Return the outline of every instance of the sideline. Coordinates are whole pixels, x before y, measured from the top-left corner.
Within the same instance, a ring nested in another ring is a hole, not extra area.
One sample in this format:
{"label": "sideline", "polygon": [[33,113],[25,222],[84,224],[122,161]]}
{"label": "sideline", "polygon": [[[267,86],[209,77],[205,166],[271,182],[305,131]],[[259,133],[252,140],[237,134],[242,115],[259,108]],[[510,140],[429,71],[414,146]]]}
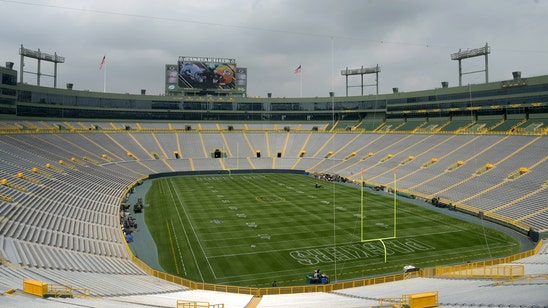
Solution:
{"label": "sideline", "polygon": [[[129,195],[130,211],[130,216],[135,218],[138,227],[138,231],[132,233],[134,242],[128,244],[134,256],[138,258],[152,268],[159,271],[165,272],[159,263],[157,247],[151,235],[145,222],[145,212],[151,205],[147,203],[145,196],[152,184],[152,180],[147,179],[140,185],[134,187],[134,192]],[[142,198],[144,206],[142,213],[133,213],[133,205],[137,202],[138,198]]]}

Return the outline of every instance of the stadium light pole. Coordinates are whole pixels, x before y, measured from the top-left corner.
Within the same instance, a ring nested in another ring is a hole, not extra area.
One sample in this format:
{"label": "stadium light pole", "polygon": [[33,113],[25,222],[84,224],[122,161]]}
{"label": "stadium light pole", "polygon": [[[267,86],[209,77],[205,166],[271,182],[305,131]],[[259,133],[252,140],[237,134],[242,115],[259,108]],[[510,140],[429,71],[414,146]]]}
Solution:
{"label": "stadium light pole", "polygon": [[[337,253],[336,244],[337,246],[336,237],[336,199],[335,184],[333,180],[332,186],[333,210],[333,244],[334,266],[334,273],[335,283],[337,280]],[[329,94],[331,99],[332,111],[332,127],[336,126],[335,125],[334,100],[334,92],[330,90]],[[332,158],[332,167],[334,167],[334,161]]]}
{"label": "stadium light pole", "polygon": [[[462,51],[460,50],[456,53],[451,54],[451,60],[457,60],[459,69],[459,86],[462,86],[462,75],[476,73],[481,72],[485,72],[485,83],[488,83],[488,55],[490,52],[490,47],[487,42],[484,47],[477,48],[469,50]],[[479,56],[485,56],[485,66],[483,70],[479,70],[467,72],[462,73],[462,60],[469,58],[476,57]]]}
{"label": "stadium light pole", "polygon": [[[356,69],[351,69],[347,68],[341,71],[341,76],[345,76],[346,82],[346,96],[348,96],[348,89],[351,87],[361,87],[361,96],[365,95],[364,94],[364,86],[376,86],[376,95],[380,94],[379,93],[379,73],[381,70],[378,64],[374,67],[365,68],[363,67]],[[352,85],[352,86],[348,84],[348,77],[354,75],[361,75],[361,85]],[[375,74],[375,84],[364,84],[364,74]]]}
{"label": "stadium light pole", "polygon": [[360,184],[361,188],[360,201],[360,217],[361,215],[360,224],[360,231],[362,241],[363,239],[364,217],[364,171],[362,166],[361,171],[361,180]]}
{"label": "stadium light pole", "polygon": [[[397,191],[396,180],[397,182],[396,175],[396,167],[394,167],[394,185],[393,189],[394,201],[394,207],[393,222],[394,226],[393,231],[393,237],[396,238],[397,222],[397,214],[396,216],[397,210]],[[386,247],[385,249],[385,264],[386,262]]]}
{"label": "stadium light pole", "polygon": [[[65,63],[65,58],[60,56],[55,52],[53,55],[42,52],[38,49],[37,51],[31,50],[26,48],[21,44],[19,51],[21,57],[20,64],[20,83],[23,83],[23,77],[24,73],[36,74],[37,78],[37,85],[40,86],[41,76],[53,77],[54,87],[55,89],[57,86],[57,63]],[[24,71],[24,59],[25,57],[37,59],[37,72]],[[41,61],[45,61],[54,63],[54,73],[53,75],[41,73]]]}

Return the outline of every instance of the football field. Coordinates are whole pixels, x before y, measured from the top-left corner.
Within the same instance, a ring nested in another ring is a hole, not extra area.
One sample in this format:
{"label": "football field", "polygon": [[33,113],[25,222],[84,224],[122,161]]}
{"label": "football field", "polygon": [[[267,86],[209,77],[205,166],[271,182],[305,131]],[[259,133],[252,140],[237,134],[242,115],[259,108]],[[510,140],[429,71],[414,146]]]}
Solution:
{"label": "football field", "polygon": [[[160,264],[169,273],[199,282],[259,287],[270,286],[275,279],[279,286],[306,284],[306,275],[318,269],[328,275],[332,282],[376,275],[401,272],[404,265],[424,267],[465,262],[513,254],[519,251],[519,243],[506,234],[453,218],[407,202],[398,195],[395,210],[393,197],[365,192],[363,199],[359,186],[336,184],[318,180],[310,176],[294,174],[243,174],[231,175],[220,175],[170,177],[154,180],[151,188],[146,195],[145,221],[158,247]],[[386,247],[386,264],[383,242]],[[378,238],[386,238],[381,244]]]}

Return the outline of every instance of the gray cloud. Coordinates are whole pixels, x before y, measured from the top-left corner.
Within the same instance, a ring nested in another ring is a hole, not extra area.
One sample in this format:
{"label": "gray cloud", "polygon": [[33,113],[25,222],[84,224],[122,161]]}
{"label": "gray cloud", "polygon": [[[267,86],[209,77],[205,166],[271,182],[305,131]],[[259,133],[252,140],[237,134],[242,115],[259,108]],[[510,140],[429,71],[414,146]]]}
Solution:
{"label": "gray cloud", "polygon": [[[398,86],[402,92],[439,87],[441,81],[449,81],[451,86],[458,83],[457,63],[450,60],[450,54],[461,49],[476,48],[489,43],[492,52],[489,58],[490,80],[510,79],[511,71],[520,70],[527,76],[547,74],[548,42],[544,39],[548,23],[548,3],[544,0],[531,1],[513,0],[451,1],[357,0],[335,1],[326,0],[188,1],[76,1],[62,0],[40,1],[36,0],[14,1],[0,0],[0,9],[3,13],[3,32],[0,39],[0,61],[14,61],[19,68],[19,45],[66,56],[66,63],[59,65],[59,85],[72,81],[77,89],[103,90],[103,73],[98,67],[103,54],[107,56],[107,91],[137,93],[144,87],[151,94],[163,93],[164,64],[175,63],[180,55],[235,58],[239,66],[248,68],[248,95],[264,96],[271,91],[274,96],[299,97],[301,76],[303,96],[327,96],[332,89],[338,95],[345,95],[345,81],[339,70],[380,64],[380,92],[385,93]],[[483,69],[483,57],[463,62],[465,70]],[[483,74],[465,75],[465,83],[483,83]],[[35,84],[35,76],[25,74],[25,81]],[[302,75],[295,75],[292,70],[302,64]],[[36,64],[29,59],[25,66],[31,71]],[[359,84],[359,77],[349,79],[352,85]],[[349,94],[360,94],[359,88],[351,88]],[[366,94],[374,93],[372,88],[366,88]],[[42,84],[48,85],[49,80],[43,79]],[[44,63],[43,70],[51,69]],[[373,82],[369,75],[365,81]]]}

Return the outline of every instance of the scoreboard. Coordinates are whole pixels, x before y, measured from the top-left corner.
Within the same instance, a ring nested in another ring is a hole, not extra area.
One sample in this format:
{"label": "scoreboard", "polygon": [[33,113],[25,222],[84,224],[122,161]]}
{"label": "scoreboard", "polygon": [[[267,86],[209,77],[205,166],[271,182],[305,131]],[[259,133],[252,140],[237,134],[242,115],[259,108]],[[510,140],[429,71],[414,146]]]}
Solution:
{"label": "scoreboard", "polygon": [[247,69],[237,67],[236,60],[227,58],[201,57],[191,57],[181,56],[178,60],[177,64],[170,64],[166,65],[166,95],[174,95],[178,94],[189,95],[245,95],[247,88]]}

